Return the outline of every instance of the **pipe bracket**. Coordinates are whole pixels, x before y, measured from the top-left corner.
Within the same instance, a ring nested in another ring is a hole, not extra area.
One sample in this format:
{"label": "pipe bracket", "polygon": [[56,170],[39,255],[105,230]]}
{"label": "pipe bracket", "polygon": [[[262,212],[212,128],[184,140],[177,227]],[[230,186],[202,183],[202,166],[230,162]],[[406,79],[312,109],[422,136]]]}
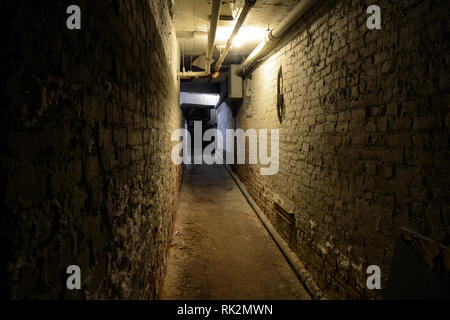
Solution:
{"label": "pipe bracket", "polygon": [[250,7],[253,7],[255,5],[256,1],[257,0],[245,0],[245,4]]}
{"label": "pipe bracket", "polygon": [[267,36],[270,41],[274,41],[279,38],[276,38],[278,37],[273,36],[273,30],[271,30],[268,34],[268,36]]}

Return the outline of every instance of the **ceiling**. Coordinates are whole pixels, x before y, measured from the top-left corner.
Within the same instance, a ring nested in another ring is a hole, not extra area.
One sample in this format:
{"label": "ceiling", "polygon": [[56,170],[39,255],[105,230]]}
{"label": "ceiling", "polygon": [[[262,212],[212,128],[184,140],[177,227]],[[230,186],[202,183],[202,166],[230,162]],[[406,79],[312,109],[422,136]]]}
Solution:
{"label": "ceiling", "polygon": [[[264,39],[268,28],[272,29],[288,14],[291,8],[297,4],[301,0],[258,0],[250,12],[224,64],[239,63],[256,47],[258,43]],[[177,34],[181,49],[184,54],[186,69],[190,69],[190,62],[199,56],[205,54],[207,43],[207,35],[209,28],[209,23],[211,12],[212,0],[175,0],[174,17]],[[245,0],[224,0],[221,11],[221,18],[216,37],[216,44],[214,52],[214,56],[217,60],[220,54],[220,49],[224,47],[227,40],[233,29],[234,23],[245,4]]]}

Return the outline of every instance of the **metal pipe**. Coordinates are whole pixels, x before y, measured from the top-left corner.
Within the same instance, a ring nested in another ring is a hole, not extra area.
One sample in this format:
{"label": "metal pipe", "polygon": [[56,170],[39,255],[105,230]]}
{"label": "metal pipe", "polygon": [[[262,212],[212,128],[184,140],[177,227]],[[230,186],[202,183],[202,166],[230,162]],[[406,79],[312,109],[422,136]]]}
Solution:
{"label": "metal pipe", "polygon": [[277,27],[271,30],[265,40],[260,43],[240,66],[236,72],[236,74],[243,77],[245,73],[255,62],[265,49],[271,44],[277,42],[284,33],[308,10],[319,0],[301,0],[293,9],[286,18],[281,21]]}
{"label": "metal pipe", "polygon": [[215,66],[215,71],[216,73],[220,72],[221,67],[226,57],[231,49],[235,36],[237,35],[246,19],[247,16],[251,9],[255,4],[257,0],[246,0],[245,5],[239,17],[237,22],[234,27],[233,31],[230,37],[227,42],[226,46],[218,60]]}
{"label": "metal pipe", "polygon": [[183,69],[183,72],[178,72],[178,76],[182,79],[198,78],[203,77],[208,77],[211,73],[210,67],[213,61],[212,56],[216,35],[220,14],[222,4],[222,0],[213,0],[211,12],[210,28],[208,34],[208,42],[206,50],[205,71],[201,72],[185,72]]}
{"label": "metal pipe", "polygon": [[180,72],[178,73],[178,77],[181,79],[185,79],[200,78],[209,77],[210,75],[211,74],[205,71],[196,72],[190,71],[186,71],[184,72]]}
{"label": "metal pipe", "polygon": [[222,0],[214,0],[212,5],[211,18],[210,27],[208,35],[208,43],[206,51],[206,56],[205,71],[209,73],[210,73],[210,67],[213,61],[212,57],[214,44],[215,43],[216,33],[218,25],[220,14],[221,7],[222,3]]}

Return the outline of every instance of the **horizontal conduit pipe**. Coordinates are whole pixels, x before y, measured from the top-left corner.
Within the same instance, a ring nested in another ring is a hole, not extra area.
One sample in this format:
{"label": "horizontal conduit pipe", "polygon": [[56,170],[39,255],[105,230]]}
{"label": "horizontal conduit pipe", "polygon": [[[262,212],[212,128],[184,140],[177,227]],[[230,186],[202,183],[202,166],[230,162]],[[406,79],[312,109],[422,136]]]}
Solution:
{"label": "horizontal conduit pipe", "polygon": [[318,0],[301,0],[293,9],[286,18],[281,21],[278,26],[271,30],[266,39],[261,42],[251,53],[247,58],[240,66],[236,72],[236,74],[240,76],[244,76],[245,72],[256,62],[259,57],[268,46],[268,45],[273,43],[279,40],[282,35],[299,19],[303,16],[305,12],[311,8]]}
{"label": "horizontal conduit pipe", "polygon": [[215,66],[215,71],[216,73],[220,72],[221,67],[226,57],[231,49],[235,36],[238,34],[249,13],[251,9],[255,4],[257,0],[246,0],[245,5],[235,25],[232,33],[229,38],[225,47]]}
{"label": "horizontal conduit pipe", "polygon": [[210,73],[205,71],[195,72],[190,71],[187,71],[183,72],[179,72],[178,75],[180,79],[185,79],[200,78],[209,77],[210,75]]}

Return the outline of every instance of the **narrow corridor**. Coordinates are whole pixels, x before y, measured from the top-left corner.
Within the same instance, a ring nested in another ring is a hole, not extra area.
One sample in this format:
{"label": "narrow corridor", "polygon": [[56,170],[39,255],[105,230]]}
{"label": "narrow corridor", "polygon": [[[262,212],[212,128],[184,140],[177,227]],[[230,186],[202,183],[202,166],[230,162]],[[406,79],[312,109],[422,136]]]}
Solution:
{"label": "narrow corridor", "polygon": [[[0,50],[1,72],[0,151],[0,299],[137,300],[175,299],[174,305],[187,305],[178,299],[227,299],[293,299],[290,304],[302,305],[304,300],[450,299],[450,40],[448,24],[450,1],[403,0],[370,2],[361,0],[121,0],[39,1],[1,0],[0,4],[2,39]],[[230,174],[221,159],[236,170]]]}
{"label": "narrow corridor", "polygon": [[187,165],[185,169],[174,230],[163,287],[162,299],[310,299],[309,295],[256,215],[226,170],[222,165]]}

